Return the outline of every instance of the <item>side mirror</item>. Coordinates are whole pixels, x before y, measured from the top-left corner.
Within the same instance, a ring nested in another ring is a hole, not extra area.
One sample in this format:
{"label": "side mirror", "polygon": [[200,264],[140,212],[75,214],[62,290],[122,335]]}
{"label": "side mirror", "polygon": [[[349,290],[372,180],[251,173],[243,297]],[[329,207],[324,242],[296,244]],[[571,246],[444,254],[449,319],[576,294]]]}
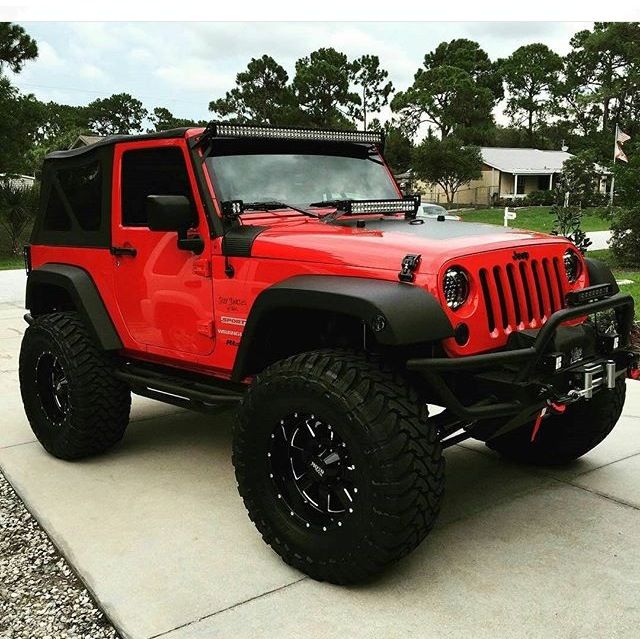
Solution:
{"label": "side mirror", "polygon": [[178,235],[177,245],[178,249],[192,252],[198,255],[204,251],[204,242],[200,236],[196,235],[188,236],[187,231],[198,223],[190,202],[185,196],[175,195],[149,195],[146,199],[147,224],[151,231],[175,231]]}
{"label": "side mirror", "polygon": [[151,231],[174,231],[178,232],[185,231],[196,224],[196,220],[190,202],[185,196],[177,195],[149,195],[146,199],[146,209],[148,225]]}

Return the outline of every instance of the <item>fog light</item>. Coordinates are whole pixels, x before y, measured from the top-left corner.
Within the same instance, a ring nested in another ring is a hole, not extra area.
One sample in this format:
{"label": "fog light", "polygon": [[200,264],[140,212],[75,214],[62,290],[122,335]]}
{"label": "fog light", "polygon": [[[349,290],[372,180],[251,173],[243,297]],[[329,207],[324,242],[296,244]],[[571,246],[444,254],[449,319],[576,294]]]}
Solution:
{"label": "fog light", "polygon": [[468,325],[464,323],[457,324],[454,334],[455,340],[458,345],[461,346],[465,345],[468,342],[470,334]]}

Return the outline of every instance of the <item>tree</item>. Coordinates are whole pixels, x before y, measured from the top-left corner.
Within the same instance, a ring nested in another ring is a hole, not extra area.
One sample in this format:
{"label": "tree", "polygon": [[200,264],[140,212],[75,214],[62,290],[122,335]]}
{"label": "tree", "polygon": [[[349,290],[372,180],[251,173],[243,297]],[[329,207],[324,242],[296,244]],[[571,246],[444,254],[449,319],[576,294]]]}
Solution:
{"label": "tree", "polygon": [[292,89],[288,84],[289,77],[285,69],[270,56],[264,55],[260,58],[251,58],[246,70],[236,75],[236,87],[227,92],[224,97],[210,102],[209,110],[225,118],[231,116],[233,122],[272,125],[283,125],[295,123],[299,116]]}
{"label": "tree", "polygon": [[22,94],[11,84],[7,78],[0,76],[0,139],[0,173],[21,173],[26,172],[28,163],[26,157],[35,137],[40,113],[39,104],[35,97],[30,94]]}
{"label": "tree", "polygon": [[576,131],[583,136],[591,136],[598,130],[602,115],[602,109],[593,97],[594,68],[592,57],[573,49],[563,60],[563,69],[561,77],[552,88],[555,99],[552,104],[552,113],[560,117],[563,122],[567,123],[569,129]]}
{"label": "tree", "polygon": [[617,263],[622,266],[637,268],[640,264],[640,206],[638,202],[638,194],[640,190],[640,141],[634,140],[625,145],[625,152],[629,159],[628,164],[619,163],[614,166],[616,183],[616,201],[620,208],[616,208],[611,226],[612,234],[610,245]]}
{"label": "tree", "polygon": [[392,121],[388,121],[383,124],[376,117],[370,122],[369,130],[385,132],[385,142],[384,157],[390,167],[394,173],[402,173],[411,168],[413,150],[414,146],[412,140],[402,128]]}
{"label": "tree", "polygon": [[614,128],[615,123],[621,124],[627,120],[634,121],[640,113],[633,113],[633,105],[640,88],[640,22],[596,22],[592,31],[584,30],[576,33],[571,42],[572,50],[569,55],[579,79],[583,104],[587,109],[595,109],[594,116],[599,118],[602,131]]}
{"label": "tree", "polygon": [[21,26],[8,22],[0,22],[0,74],[3,70],[5,65],[15,73],[19,73],[26,61],[35,59],[38,54],[38,50],[36,42],[25,31]]}
{"label": "tree", "polygon": [[461,38],[440,43],[434,51],[426,54],[424,60],[425,68],[431,69],[441,66],[452,66],[466,71],[474,80],[480,86],[490,89],[496,100],[502,99],[504,95],[503,85],[499,65],[491,61],[488,55],[476,41]]}
{"label": "tree", "polygon": [[76,137],[81,134],[86,134],[90,132],[89,119],[89,115],[86,108],[81,106],[72,106],[51,101],[46,103],[39,103],[39,111],[38,126],[36,134],[36,142],[41,143],[48,142],[56,139],[73,131]]}
{"label": "tree", "polygon": [[561,201],[565,202],[566,194],[568,194],[568,204],[575,206],[580,210],[584,207],[596,204],[598,199],[598,171],[595,160],[595,153],[589,149],[579,153],[564,162],[559,186]]}
{"label": "tree", "polygon": [[399,116],[405,128],[414,135],[422,124],[432,125],[442,138],[452,134],[467,143],[480,143],[488,140],[495,125],[492,111],[501,92],[495,82],[495,75],[490,70],[488,58],[476,43],[466,40],[456,40],[439,45],[433,52],[425,54],[423,67],[416,72],[413,83],[406,91],[397,93],[391,103],[391,107]]}
{"label": "tree", "polygon": [[102,135],[129,134],[143,131],[143,123],[148,113],[139,100],[126,93],[114,94],[107,98],[96,99],[86,107],[89,127],[96,133]]}
{"label": "tree", "polygon": [[176,128],[189,127],[195,127],[206,126],[207,122],[175,117],[166,107],[155,107],[149,119],[153,127],[148,129],[148,132],[160,131],[164,131]]}
{"label": "tree", "polygon": [[352,80],[355,85],[360,88],[360,94],[361,106],[356,111],[358,119],[363,122],[363,129],[367,129],[367,117],[372,113],[378,113],[382,107],[388,104],[390,95],[393,91],[393,83],[387,80],[388,72],[380,67],[379,57],[375,55],[363,55],[352,63],[351,68]]}
{"label": "tree", "polygon": [[562,58],[542,43],[534,43],[522,46],[515,50],[510,57],[501,62],[501,68],[508,92],[507,102],[505,111],[515,125],[520,126],[525,124],[530,141],[533,141],[534,128],[543,122],[550,111],[551,99],[562,65]]}
{"label": "tree", "polygon": [[450,136],[442,140],[427,138],[413,150],[413,170],[416,177],[431,184],[438,184],[444,191],[449,204],[453,203],[455,195],[461,186],[481,177],[482,159],[480,148],[473,146],[463,146],[460,141]]}
{"label": "tree", "polygon": [[351,117],[361,102],[358,95],[350,91],[350,66],[346,55],[331,48],[321,48],[295,62],[296,74],[292,84],[296,100],[308,124],[320,128],[353,128]]}
{"label": "tree", "polygon": [[25,232],[32,224],[38,208],[39,190],[35,187],[27,187],[21,186],[10,179],[0,179],[0,225],[5,231],[10,240],[12,252],[16,255],[21,254],[23,236]]}

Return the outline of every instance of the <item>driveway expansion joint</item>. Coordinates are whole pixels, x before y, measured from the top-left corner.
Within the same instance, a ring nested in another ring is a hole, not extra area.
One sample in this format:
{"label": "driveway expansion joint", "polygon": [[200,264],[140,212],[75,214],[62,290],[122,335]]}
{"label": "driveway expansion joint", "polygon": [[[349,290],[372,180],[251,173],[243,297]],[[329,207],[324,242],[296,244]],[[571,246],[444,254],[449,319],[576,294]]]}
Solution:
{"label": "driveway expansion joint", "polygon": [[286,589],[310,578],[304,576],[294,581],[254,596],[203,616],[197,619],[190,621],[149,637],[146,639],[157,639],[161,637],[165,637],[176,631],[211,618],[221,613],[229,611],[264,597]]}

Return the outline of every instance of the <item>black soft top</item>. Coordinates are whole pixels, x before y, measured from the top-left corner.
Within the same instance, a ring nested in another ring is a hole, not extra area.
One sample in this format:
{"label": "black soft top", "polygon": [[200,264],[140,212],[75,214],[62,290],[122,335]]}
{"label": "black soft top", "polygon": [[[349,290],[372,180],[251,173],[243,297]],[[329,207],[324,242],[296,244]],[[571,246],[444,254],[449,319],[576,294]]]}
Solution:
{"label": "black soft top", "polygon": [[75,158],[107,146],[111,146],[120,142],[134,142],[138,141],[151,140],[175,138],[183,138],[188,130],[198,127],[182,127],[169,130],[136,135],[117,135],[107,136],[96,142],[82,147],[66,150],[54,151],[46,155],[45,160],[58,159]]}

